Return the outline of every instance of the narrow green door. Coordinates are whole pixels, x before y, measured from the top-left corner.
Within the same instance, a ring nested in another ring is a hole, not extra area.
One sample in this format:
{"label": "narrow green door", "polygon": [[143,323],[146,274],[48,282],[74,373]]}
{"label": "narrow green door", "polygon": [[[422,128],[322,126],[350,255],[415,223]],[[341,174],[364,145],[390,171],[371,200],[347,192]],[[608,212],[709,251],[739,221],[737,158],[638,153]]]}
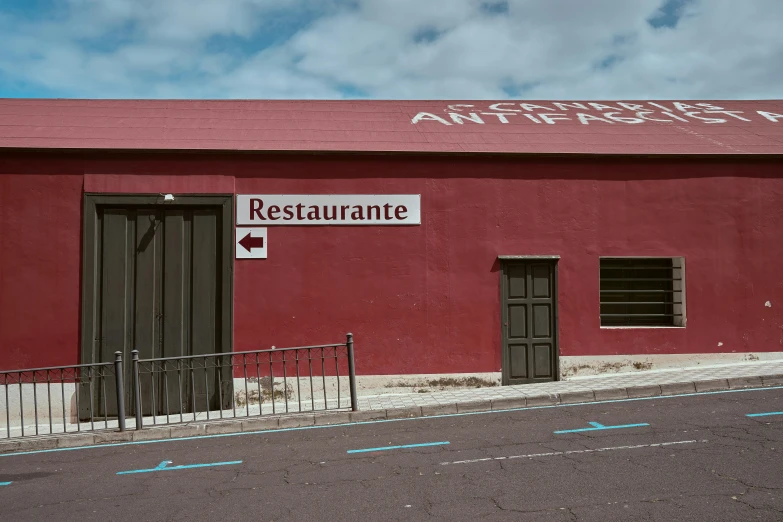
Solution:
{"label": "narrow green door", "polygon": [[556,295],[556,265],[554,260],[525,260],[523,261],[505,261],[502,266],[502,310],[501,314],[502,326],[502,384],[516,384],[551,381],[557,379],[558,366]]}

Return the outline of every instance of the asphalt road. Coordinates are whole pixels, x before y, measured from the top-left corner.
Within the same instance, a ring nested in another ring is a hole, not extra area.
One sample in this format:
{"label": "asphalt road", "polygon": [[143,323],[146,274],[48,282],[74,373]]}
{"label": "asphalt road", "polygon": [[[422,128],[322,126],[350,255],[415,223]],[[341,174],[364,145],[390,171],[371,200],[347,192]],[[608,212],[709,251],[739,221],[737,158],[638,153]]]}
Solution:
{"label": "asphalt road", "polygon": [[[0,482],[12,482],[0,488],[0,519],[9,521],[70,520],[154,521],[159,520],[494,520],[611,521],[615,520],[706,521],[783,520],[783,415],[750,418],[746,414],[783,411],[783,389],[764,390],[419,419],[346,426],[21,455],[0,456]],[[121,474],[117,472],[155,468],[167,460],[166,467],[229,462],[220,466],[166,469],[152,472]],[[556,431],[595,427],[590,422],[606,426],[641,424],[645,426],[566,433]],[[437,445],[352,453],[360,449],[445,442]]]}

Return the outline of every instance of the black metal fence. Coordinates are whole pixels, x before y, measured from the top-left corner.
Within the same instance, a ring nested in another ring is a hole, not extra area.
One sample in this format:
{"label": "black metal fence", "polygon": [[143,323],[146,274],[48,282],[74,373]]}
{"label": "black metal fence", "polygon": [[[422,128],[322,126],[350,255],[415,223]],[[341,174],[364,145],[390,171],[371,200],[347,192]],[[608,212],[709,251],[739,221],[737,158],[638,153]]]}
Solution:
{"label": "black metal fence", "polygon": [[125,432],[126,404],[138,431],[147,426],[207,420],[325,411],[349,408],[357,411],[353,337],[348,333],[345,343],[241,352],[149,359],[139,359],[137,350],[133,350],[130,367],[124,365],[121,352],[116,352],[114,362],[0,372],[0,391],[4,392],[6,438],[113,428]]}
{"label": "black metal fence", "polygon": [[0,372],[0,387],[4,408],[5,432],[6,438],[12,438],[12,431],[18,431],[20,436],[75,432],[99,428],[109,429],[110,420],[116,420],[118,426],[124,431],[124,419],[108,413],[113,410],[121,410],[123,384],[121,355],[117,353],[115,362],[17,370]]}

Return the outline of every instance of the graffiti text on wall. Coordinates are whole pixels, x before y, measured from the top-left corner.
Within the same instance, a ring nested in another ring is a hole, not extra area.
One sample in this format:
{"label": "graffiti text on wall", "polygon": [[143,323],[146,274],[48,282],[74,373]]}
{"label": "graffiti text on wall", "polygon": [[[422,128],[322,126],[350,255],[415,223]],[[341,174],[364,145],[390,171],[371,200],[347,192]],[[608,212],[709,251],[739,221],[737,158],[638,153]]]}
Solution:
{"label": "graffiti text on wall", "polygon": [[725,107],[709,103],[659,102],[632,103],[622,102],[603,103],[593,102],[549,102],[545,105],[541,104],[509,102],[497,102],[484,105],[470,104],[451,104],[444,111],[445,115],[426,112],[420,112],[410,120],[414,124],[430,121],[445,125],[499,123],[556,124],[560,122],[580,123],[585,125],[596,124],[640,124],[652,122],[665,123],[684,123],[720,124],[757,121],[778,123],[783,122],[783,114],[766,111],[753,111],[731,110]]}

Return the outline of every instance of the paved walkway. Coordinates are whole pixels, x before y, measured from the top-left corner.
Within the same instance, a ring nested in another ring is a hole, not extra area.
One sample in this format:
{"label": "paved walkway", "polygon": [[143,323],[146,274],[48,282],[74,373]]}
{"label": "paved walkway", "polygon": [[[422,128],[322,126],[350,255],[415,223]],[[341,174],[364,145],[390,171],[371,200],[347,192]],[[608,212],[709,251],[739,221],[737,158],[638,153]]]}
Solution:
{"label": "paved walkway", "polygon": [[[389,394],[359,397],[359,410],[380,410],[427,406],[449,405],[457,403],[487,401],[502,399],[520,399],[547,395],[580,394],[588,396],[592,393],[597,401],[606,392],[615,392],[631,389],[631,395],[638,395],[634,391],[644,394],[655,395],[666,394],[667,389],[681,391],[705,391],[708,382],[732,379],[736,381],[734,387],[753,385],[783,385],[783,360],[741,363],[679,369],[645,371],[608,375],[574,377],[567,380],[536,384],[451,390],[427,393]],[[653,393],[655,387],[664,386],[657,393]],[[719,390],[719,382],[714,382],[714,388]],[[731,387],[728,382],[722,389]],[[767,378],[762,383],[762,376]]]}
{"label": "paved walkway", "polygon": [[[0,453],[29,450],[41,450],[126,441],[144,441],[211,434],[239,433],[324,424],[336,424],[381,419],[389,419],[574,403],[769,386],[783,386],[783,360],[775,360],[666,370],[644,371],[621,374],[575,377],[562,381],[511,386],[455,389],[426,393],[403,393],[368,396],[360,395],[358,399],[359,412],[351,412],[348,398],[344,398],[338,409],[331,412],[313,411],[307,401],[303,401],[301,411],[297,402],[289,401],[289,415],[272,415],[271,406],[265,405],[262,413],[253,405],[250,412],[244,409],[222,411],[225,420],[219,420],[213,412],[207,421],[205,413],[199,413],[196,419],[185,419],[184,423],[153,427],[150,419],[145,419],[145,430],[134,431],[132,421],[125,432],[116,432],[116,421],[110,421],[104,430],[98,422],[96,432],[71,433],[73,426],[69,425],[67,434],[55,433],[49,435],[17,437],[19,428],[12,428],[9,433],[0,433]],[[57,425],[55,432],[63,430],[63,425]],[[331,403],[329,409],[338,407],[337,403]],[[13,437],[2,441],[2,435]],[[159,417],[159,422],[165,422],[165,418]]]}

